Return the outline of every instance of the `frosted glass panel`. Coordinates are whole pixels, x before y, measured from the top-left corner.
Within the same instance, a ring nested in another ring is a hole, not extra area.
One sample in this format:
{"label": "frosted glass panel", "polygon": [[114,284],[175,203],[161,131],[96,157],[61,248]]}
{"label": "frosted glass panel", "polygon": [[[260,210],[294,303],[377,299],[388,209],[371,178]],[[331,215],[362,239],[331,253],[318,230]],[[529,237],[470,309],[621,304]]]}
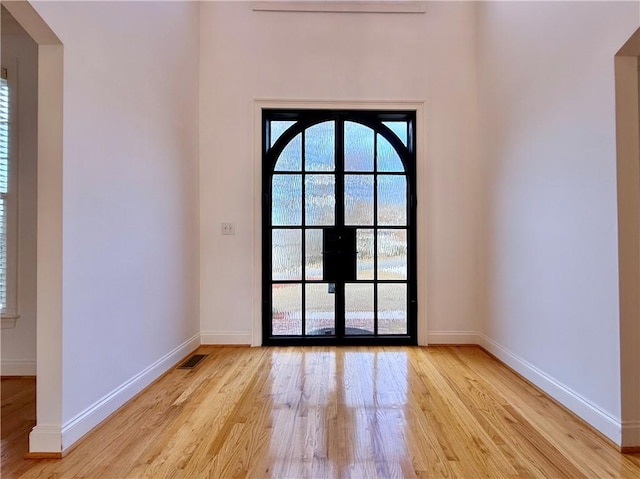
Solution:
{"label": "frosted glass panel", "polygon": [[407,121],[389,121],[387,122],[383,122],[383,124],[393,131],[399,138],[406,147],[407,145]]}
{"label": "frosted glass panel", "polygon": [[377,168],[379,172],[404,172],[404,166],[397,152],[389,142],[383,136],[378,134],[378,139],[377,148],[378,152],[377,159]]}
{"label": "frosted glass panel", "polygon": [[402,175],[378,175],[378,225],[387,225],[402,226],[406,225],[407,200],[406,195],[406,177]]}
{"label": "frosted glass panel", "polygon": [[271,121],[269,125],[270,131],[270,146],[273,146],[278,139],[288,128],[296,123],[295,121]]}
{"label": "frosted glass panel", "polygon": [[370,128],[360,124],[352,122],[344,122],[344,157],[345,171],[372,171],[374,163],[374,131]]}
{"label": "frosted glass panel", "polygon": [[286,145],[279,156],[274,169],[276,171],[302,171],[302,138],[301,134],[298,134]]}
{"label": "frosted glass panel", "polygon": [[272,232],[272,278],[274,281],[285,280],[300,280],[302,273],[302,257],[301,230],[279,229],[274,229]]}
{"label": "frosted glass panel", "polygon": [[272,335],[302,335],[302,288],[300,284],[274,284],[272,288]]}
{"label": "frosted glass panel", "polygon": [[306,335],[335,335],[335,294],[328,294],[328,283],[320,284],[307,284],[305,301],[306,305]]}
{"label": "frosted glass panel", "polygon": [[374,206],[373,189],[373,175],[344,175],[345,219],[345,225],[373,225],[374,220],[373,215]]}
{"label": "frosted glass panel", "polygon": [[345,335],[374,334],[374,284],[348,284],[345,284]]}
{"label": "frosted glass panel", "polygon": [[374,229],[358,229],[356,233],[357,249],[358,253],[357,258],[357,280],[370,280],[374,279]]}
{"label": "frosted glass panel", "polygon": [[397,334],[407,334],[407,289],[406,284],[378,284],[378,335]]}
{"label": "frosted glass panel", "polygon": [[277,226],[294,226],[301,225],[302,219],[302,175],[274,175],[272,181],[272,225]]}
{"label": "frosted glass panel", "polygon": [[322,255],[323,237],[323,233],[321,229],[308,229],[305,233],[306,238],[305,253],[305,276],[307,280],[321,280],[323,276],[323,259]]}
{"label": "frosted glass panel", "polygon": [[378,232],[378,242],[377,246],[378,250],[378,279],[387,280],[407,280],[407,235],[406,230],[379,229]]}
{"label": "frosted glass panel", "polygon": [[305,130],[305,171],[333,171],[335,167],[334,157],[335,155],[335,122],[331,121],[315,125]]}
{"label": "frosted glass panel", "polygon": [[325,225],[330,226],[335,224],[335,175],[314,174],[305,176],[305,219],[306,225],[318,226],[319,225]]}

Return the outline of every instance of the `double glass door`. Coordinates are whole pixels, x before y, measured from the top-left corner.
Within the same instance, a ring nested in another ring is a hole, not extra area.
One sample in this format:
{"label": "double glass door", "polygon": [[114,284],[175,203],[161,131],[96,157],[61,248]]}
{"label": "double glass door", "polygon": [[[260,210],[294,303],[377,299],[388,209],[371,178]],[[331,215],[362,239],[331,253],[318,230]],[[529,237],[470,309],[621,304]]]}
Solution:
{"label": "double glass door", "polygon": [[263,344],[416,344],[415,163],[415,112],[319,111],[263,110]]}

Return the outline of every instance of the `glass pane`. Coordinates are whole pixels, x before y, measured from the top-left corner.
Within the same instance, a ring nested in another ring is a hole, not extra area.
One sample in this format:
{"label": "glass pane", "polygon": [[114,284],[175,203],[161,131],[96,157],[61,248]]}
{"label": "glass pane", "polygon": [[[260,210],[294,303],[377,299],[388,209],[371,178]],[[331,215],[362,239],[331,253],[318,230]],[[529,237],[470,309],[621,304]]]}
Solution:
{"label": "glass pane", "polygon": [[377,168],[379,172],[404,172],[404,166],[397,152],[389,142],[382,135],[378,134],[377,153]]}
{"label": "glass pane", "polygon": [[296,123],[295,121],[272,121],[269,123],[270,133],[270,141],[269,146],[273,146],[280,136],[290,127]]}
{"label": "glass pane", "polygon": [[297,226],[302,224],[302,175],[274,175],[272,179],[272,225],[279,226]]}
{"label": "glass pane", "polygon": [[387,225],[402,226],[406,225],[407,200],[406,193],[406,177],[402,175],[378,175],[378,206],[377,219],[379,225]]}
{"label": "glass pane", "polygon": [[406,121],[388,121],[382,123],[393,131],[399,138],[406,147],[407,145],[407,131],[408,126]]}
{"label": "glass pane", "polygon": [[[8,171],[9,167],[8,163],[9,151],[9,117],[10,113],[9,106],[9,93],[8,84],[6,79],[0,79],[0,193],[8,193]],[[4,285],[4,280],[2,284]]]}
{"label": "glass pane", "polygon": [[355,284],[349,283],[345,285],[345,335],[374,334],[374,284]]}
{"label": "glass pane", "polygon": [[377,267],[379,280],[407,280],[407,235],[406,230],[384,230],[382,229],[378,231],[378,245],[377,243],[378,252],[377,259],[378,263]]}
{"label": "glass pane", "polygon": [[272,335],[302,335],[302,288],[300,284],[274,284],[272,287]]}
{"label": "glass pane", "polygon": [[315,174],[305,176],[305,219],[306,225],[335,225],[335,175],[321,175]]}
{"label": "glass pane", "polygon": [[[7,122],[0,121],[0,157],[4,162],[8,157],[9,149],[9,141],[8,137],[9,133],[9,127]],[[1,106],[0,109],[1,112]]]}
{"label": "glass pane", "polygon": [[301,230],[275,229],[272,232],[272,278],[274,281],[285,280],[300,280],[302,272],[302,258],[301,235]]}
{"label": "glass pane", "polygon": [[321,280],[323,275],[323,259],[322,255],[323,237],[323,233],[321,229],[308,229],[305,233],[306,237],[305,252],[305,276],[307,280]]}
{"label": "glass pane", "polygon": [[357,237],[357,249],[358,253],[357,258],[357,280],[370,280],[374,279],[374,230],[370,229],[358,229],[356,233]]}
{"label": "glass pane", "polygon": [[335,335],[335,294],[329,294],[328,283],[321,284],[307,284],[305,301],[306,305],[306,335]]}
{"label": "glass pane", "polygon": [[378,284],[378,335],[395,334],[407,334],[407,289],[406,284]]}
{"label": "glass pane", "polygon": [[274,171],[302,171],[302,138],[301,134],[298,134],[286,145],[279,156],[275,166]]}
{"label": "glass pane", "polygon": [[[8,143],[7,139],[0,136],[0,193],[8,193],[8,177],[9,173],[8,168]],[[4,135],[4,132],[0,132],[0,135]]]}
{"label": "glass pane", "polygon": [[344,175],[345,190],[344,194],[345,198],[345,225],[373,225],[374,221],[373,214],[373,175]]}
{"label": "glass pane", "polygon": [[374,160],[374,131],[370,128],[360,124],[352,122],[344,122],[344,153],[345,171],[372,171]]}
{"label": "glass pane", "polygon": [[334,171],[335,141],[335,121],[330,121],[318,124],[308,128],[305,132],[305,171]]}

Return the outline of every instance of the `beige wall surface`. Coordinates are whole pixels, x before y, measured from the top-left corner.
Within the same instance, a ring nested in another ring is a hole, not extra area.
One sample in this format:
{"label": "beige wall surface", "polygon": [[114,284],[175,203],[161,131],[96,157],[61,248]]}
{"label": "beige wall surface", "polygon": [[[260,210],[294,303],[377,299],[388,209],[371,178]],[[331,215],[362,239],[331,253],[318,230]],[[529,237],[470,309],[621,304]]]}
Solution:
{"label": "beige wall surface", "polygon": [[620,437],[620,366],[615,122],[614,55],[639,25],[639,11],[637,2],[482,2],[478,11],[479,95],[479,118],[484,185],[484,257],[481,296],[486,298],[483,331],[487,338],[537,374],[543,387],[619,443]]}
{"label": "beige wall surface", "polygon": [[64,187],[62,203],[63,231],[62,270],[63,279],[62,360],[62,424],[51,424],[70,433],[63,440],[63,449],[110,411],[104,406],[115,407],[177,360],[172,354],[187,354],[178,348],[191,347],[198,342],[198,100],[198,4],[185,2],[35,2],[35,8],[64,45],[63,162],[62,170]]}
{"label": "beige wall surface", "polygon": [[[204,341],[251,341],[253,307],[250,288],[259,272],[253,268],[254,242],[254,141],[254,99],[358,102],[414,100],[425,104],[425,124],[419,133],[424,141],[425,153],[418,161],[426,162],[425,175],[418,179],[418,220],[426,223],[426,242],[419,247],[429,267],[420,271],[418,281],[426,285],[428,299],[418,306],[426,315],[429,332],[457,340],[456,334],[478,329],[477,296],[478,191],[476,122],[475,3],[439,2],[429,4],[426,14],[349,14],[252,11],[250,2],[204,2],[201,6],[200,107],[201,300],[200,305],[201,329]],[[235,222],[236,236],[220,236],[220,222]]]}

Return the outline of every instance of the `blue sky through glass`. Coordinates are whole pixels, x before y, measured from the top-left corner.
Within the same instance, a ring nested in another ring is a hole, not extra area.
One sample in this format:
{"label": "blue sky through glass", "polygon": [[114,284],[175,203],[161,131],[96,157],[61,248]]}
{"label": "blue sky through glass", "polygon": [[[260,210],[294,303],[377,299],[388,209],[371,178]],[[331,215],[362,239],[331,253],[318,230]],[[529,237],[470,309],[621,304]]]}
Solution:
{"label": "blue sky through glass", "polygon": [[270,127],[270,137],[271,135],[269,146],[273,146],[280,136],[290,127],[296,123],[296,121],[271,121],[269,125]]}
{"label": "blue sky through glass", "polygon": [[407,128],[408,126],[406,121],[388,121],[382,123],[395,133],[405,146],[407,146]]}

